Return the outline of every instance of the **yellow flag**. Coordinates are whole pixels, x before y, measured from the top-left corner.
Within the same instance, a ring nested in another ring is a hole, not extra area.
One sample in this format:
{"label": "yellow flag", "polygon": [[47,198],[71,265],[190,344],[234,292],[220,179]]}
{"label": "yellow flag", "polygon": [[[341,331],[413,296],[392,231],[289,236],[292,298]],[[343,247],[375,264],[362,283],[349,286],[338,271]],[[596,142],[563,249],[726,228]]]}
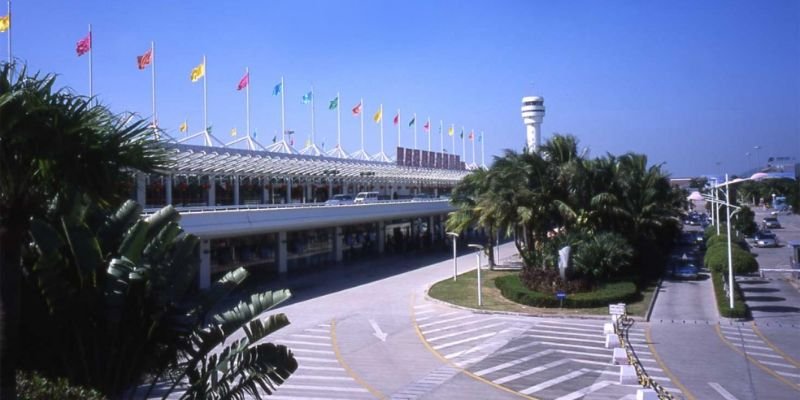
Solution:
{"label": "yellow flag", "polygon": [[452,126],[448,129],[448,134],[449,136],[453,136],[454,134],[454,130]]}
{"label": "yellow flag", "polygon": [[230,134],[233,137],[237,136],[237,131],[235,127],[231,129]]}
{"label": "yellow flag", "polygon": [[7,15],[0,17],[0,32],[6,32],[10,27],[10,15]]}
{"label": "yellow flag", "polygon": [[191,75],[190,77],[192,82],[196,82],[202,77],[205,75],[205,64],[201,63],[191,71]]}
{"label": "yellow flag", "polygon": [[188,125],[186,121],[182,122],[179,127],[180,132],[184,132],[184,133],[188,131]]}
{"label": "yellow flag", "polygon": [[380,110],[374,115],[373,120],[377,123],[379,123],[381,121],[382,117],[382,109],[378,109]]}

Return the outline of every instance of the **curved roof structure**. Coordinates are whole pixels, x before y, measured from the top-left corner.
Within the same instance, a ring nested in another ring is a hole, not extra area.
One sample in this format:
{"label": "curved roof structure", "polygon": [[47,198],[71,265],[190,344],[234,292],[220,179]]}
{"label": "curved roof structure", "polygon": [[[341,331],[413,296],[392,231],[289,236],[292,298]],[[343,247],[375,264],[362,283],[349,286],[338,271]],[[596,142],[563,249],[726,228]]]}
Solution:
{"label": "curved roof structure", "polygon": [[461,180],[469,171],[400,166],[393,163],[375,161],[337,158],[265,151],[202,146],[179,144],[166,144],[172,163],[165,171],[173,174],[269,176],[278,177],[328,177],[334,174],[336,178],[361,178],[372,181],[415,182],[434,184],[454,184]]}

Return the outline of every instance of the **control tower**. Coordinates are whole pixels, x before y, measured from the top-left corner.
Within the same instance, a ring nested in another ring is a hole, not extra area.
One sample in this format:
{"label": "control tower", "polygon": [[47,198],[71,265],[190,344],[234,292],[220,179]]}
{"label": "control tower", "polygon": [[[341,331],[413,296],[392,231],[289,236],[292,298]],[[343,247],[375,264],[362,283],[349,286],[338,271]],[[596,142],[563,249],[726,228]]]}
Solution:
{"label": "control tower", "polygon": [[527,147],[529,152],[538,152],[541,142],[541,132],[540,127],[544,117],[545,113],[544,101],[543,97],[535,96],[528,97],[523,97],[521,111],[522,118],[527,130]]}

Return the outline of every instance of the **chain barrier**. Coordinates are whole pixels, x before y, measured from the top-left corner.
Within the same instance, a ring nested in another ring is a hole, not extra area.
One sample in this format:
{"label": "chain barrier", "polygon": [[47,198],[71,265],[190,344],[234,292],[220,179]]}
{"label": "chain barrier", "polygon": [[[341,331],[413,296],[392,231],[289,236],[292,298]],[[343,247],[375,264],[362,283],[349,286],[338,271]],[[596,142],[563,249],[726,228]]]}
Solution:
{"label": "chain barrier", "polygon": [[640,385],[645,388],[650,388],[654,390],[660,400],[675,400],[675,397],[667,390],[648,375],[635,353],[628,339],[628,331],[635,321],[626,314],[621,314],[616,321],[616,333],[622,346],[625,350],[628,362],[634,368]]}

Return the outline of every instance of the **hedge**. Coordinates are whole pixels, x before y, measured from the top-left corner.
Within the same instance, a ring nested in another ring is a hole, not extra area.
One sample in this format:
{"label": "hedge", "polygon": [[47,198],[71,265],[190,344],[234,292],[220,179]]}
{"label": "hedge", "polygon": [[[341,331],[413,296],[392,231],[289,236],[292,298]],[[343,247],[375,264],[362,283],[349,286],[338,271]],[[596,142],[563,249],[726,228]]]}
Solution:
{"label": "hedge", "polygon": [[744,302],[742,293],[738,283],[734,283],[734,307],[732,310],[729,306],[729,298],[726,294],[724,288],[724,283],[722,273],[714,270],[711,271],[712,279],[719,312],[721,316],[729,318],[747,318],[749,314],[749,310],[745,302]]}
{"label": "hedge", "polygon": [[32,400],[106,400],[104,396],[94,389],[77,386],[73,386],[64,378],[48,378],[36,372],[16,371],[17,396],[21,399]]}
{"label": "hedge", "polygon": [[[569,294],[563,302],[563,308],[588,308],[601,307],[620,302],[634,301],[639,293],[636,286],[633,282],[615,282],[602,285],[599,290]],[[532,291],[525,287],[520,280],[518,274],[512,274],[506,276],[495,278],[495,284],[505,298],[518,303],[535,307],[557,307],[561,305],[555,294]]]}
{"label": "hedge", "polygon": [[[704,267],[720,272],[727,271],[728,265],[727,243],[717,243],[707,248],[704,258]],[[737,246],[732,246],[732,259],[735,274],[744,274],[756,272],[758,269],[758,263],[752,254],[744,250]]]}

